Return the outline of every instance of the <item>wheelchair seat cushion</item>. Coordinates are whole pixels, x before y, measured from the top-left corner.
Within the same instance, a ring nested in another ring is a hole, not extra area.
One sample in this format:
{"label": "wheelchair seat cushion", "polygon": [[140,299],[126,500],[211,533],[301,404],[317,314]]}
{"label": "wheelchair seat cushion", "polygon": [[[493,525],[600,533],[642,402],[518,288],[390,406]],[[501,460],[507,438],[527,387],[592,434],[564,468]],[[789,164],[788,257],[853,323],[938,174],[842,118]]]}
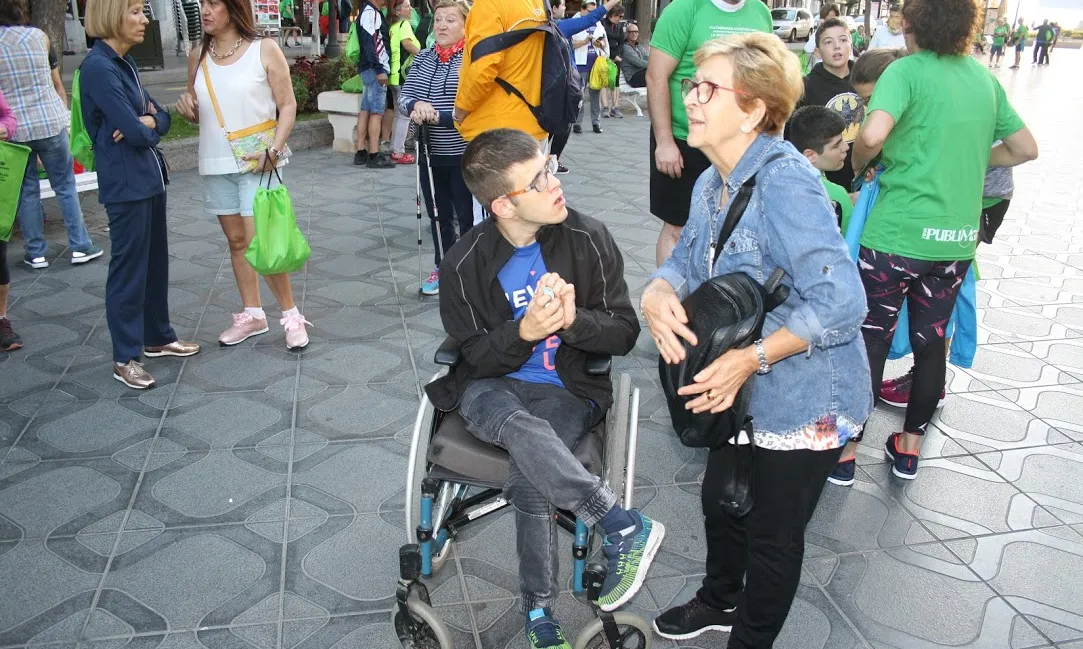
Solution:
{"label": "wheelchair seat cushion", "polygon": [[[437,466],[482,485],[498,487],[506,484],[509,474],[509,455],[504,449],[481,441],[468,431],[465,423],[456,410],[444,416],[430,442],[427,459]],[[594,476],[602,473],[604,422],[581,438],[573,450],[574,455]]]}

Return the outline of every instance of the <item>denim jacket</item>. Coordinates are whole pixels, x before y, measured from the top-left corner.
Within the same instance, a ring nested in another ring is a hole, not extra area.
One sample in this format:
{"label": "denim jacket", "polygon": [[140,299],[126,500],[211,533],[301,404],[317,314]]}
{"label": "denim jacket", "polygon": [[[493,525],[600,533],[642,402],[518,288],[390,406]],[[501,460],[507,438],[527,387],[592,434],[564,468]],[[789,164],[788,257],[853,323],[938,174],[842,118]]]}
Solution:
{"label": "denim jacket", "polygon": [[[783,269],[790,294],[786,302],[767,315],[763,338],[784,326],[795,335],[809,342],[809,350],[773,364],[771,373],[756,377],[749,413],[755,420],[755,429],[782,435],[793,434],[825,417],[842,415],[861,425],[868,418],[873,405],[868,361],[860,331],[867,310],[865,293],[855,264],[851,261],[818,173],[791,144],[771,135],[761,134],[743,155],[728,180],[713,167],[704,172],[695,184],[688,221],[672,256],[649,278],[669,281],[682,300],[710,277],[741,271],[762,283],[777,268]],[[731,198],[754,173],[757,184],[746,210],[712,269],[711,259],[728,207],[718,209],[723,182]]]}

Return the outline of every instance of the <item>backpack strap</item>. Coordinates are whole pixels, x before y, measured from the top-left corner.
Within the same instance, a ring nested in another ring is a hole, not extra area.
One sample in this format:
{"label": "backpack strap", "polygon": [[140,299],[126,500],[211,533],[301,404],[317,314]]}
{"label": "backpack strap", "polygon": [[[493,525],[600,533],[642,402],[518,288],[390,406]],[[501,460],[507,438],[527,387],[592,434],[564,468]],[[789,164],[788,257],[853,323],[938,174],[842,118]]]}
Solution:
{"label": "backpack strap", "polygon": [[725,243],[730,237],[746,210],[756,185],[756,177],[760,171],[770,163],[782,157],[782,153],[777,153],[766,160],[759,170],[748,179],[741,187],[730,203],[726,218],[715,246],[712,262],[712,268],[721,254]]}
{"label": "backpack strap", "polygon": [[[485,56],[506,50],[525,41],[528,37],[538,33],[555,34],[554,29],[551,22],[544,25],[513,30],[487,37],[478,42],[471,50],[471,59],[475,61]],[[534,110],[534,107],[519,90],[500,77],[496,77],[494,81],[506,92],[516,96]],[[549,15],[549,3],[545,2],[547,15]]]}

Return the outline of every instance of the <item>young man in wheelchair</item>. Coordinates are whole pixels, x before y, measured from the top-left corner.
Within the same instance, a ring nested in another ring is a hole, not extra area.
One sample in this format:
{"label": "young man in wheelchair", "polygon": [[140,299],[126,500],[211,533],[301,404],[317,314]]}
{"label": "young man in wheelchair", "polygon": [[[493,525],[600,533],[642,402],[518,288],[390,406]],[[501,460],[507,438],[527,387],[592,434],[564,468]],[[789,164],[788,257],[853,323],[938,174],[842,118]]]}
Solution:
{"label": "young man in wheelchair", "polygon": [[495,129],[477,136],[466,149],[462,161],[465,184],[492,216],[466,233],[450,250],[441,263],[440,313],[445,330],[461,344],[462,362],[446,376],[426,386],[434,406],[449,412],[457,407],[470,432],[480,440],[506,449],[512,461],[504,495],[515,508],[523,612],[531,647],[569,647],[551,611],[559,593],[554,509],[566,510],[602,530],[607,573],[598,602],[603,610],[612,611],[629,601],[639,589],[665,533],[663,526],[636,511],[619,507],[617,496],[575,458],[571,448],[600,421],[613,401],[610,377],[586,374],[587,354],[625,355],[633,348],[640,329],[623,276],[623,260],[616,244],[602,222],[567,209],[553,159],[544,157],[532,136],[513,129]]}

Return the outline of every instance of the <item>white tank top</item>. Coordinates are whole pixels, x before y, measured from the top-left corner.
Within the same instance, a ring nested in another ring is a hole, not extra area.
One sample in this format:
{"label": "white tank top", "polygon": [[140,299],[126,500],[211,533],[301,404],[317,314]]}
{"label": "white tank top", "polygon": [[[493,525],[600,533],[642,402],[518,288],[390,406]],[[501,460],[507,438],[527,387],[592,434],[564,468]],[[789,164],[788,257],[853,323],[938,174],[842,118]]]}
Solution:
{"label": "white tank top", "polygon": [[[225,131],[219,125],[204,77],[202,65],[197,66],[194,85],[199,107],[199,174],[204,175],[220,175],[237,173],[241,171],[233,155],[226,137],[226,131],[236,131],[276,118],[276,105],[260,55],[261,41],[257,39],[251,43],[241,58],[228,65],[218,65],[208,53],[205,59],[225,126]],[[281,160],[279,167],[286,162]]]}

